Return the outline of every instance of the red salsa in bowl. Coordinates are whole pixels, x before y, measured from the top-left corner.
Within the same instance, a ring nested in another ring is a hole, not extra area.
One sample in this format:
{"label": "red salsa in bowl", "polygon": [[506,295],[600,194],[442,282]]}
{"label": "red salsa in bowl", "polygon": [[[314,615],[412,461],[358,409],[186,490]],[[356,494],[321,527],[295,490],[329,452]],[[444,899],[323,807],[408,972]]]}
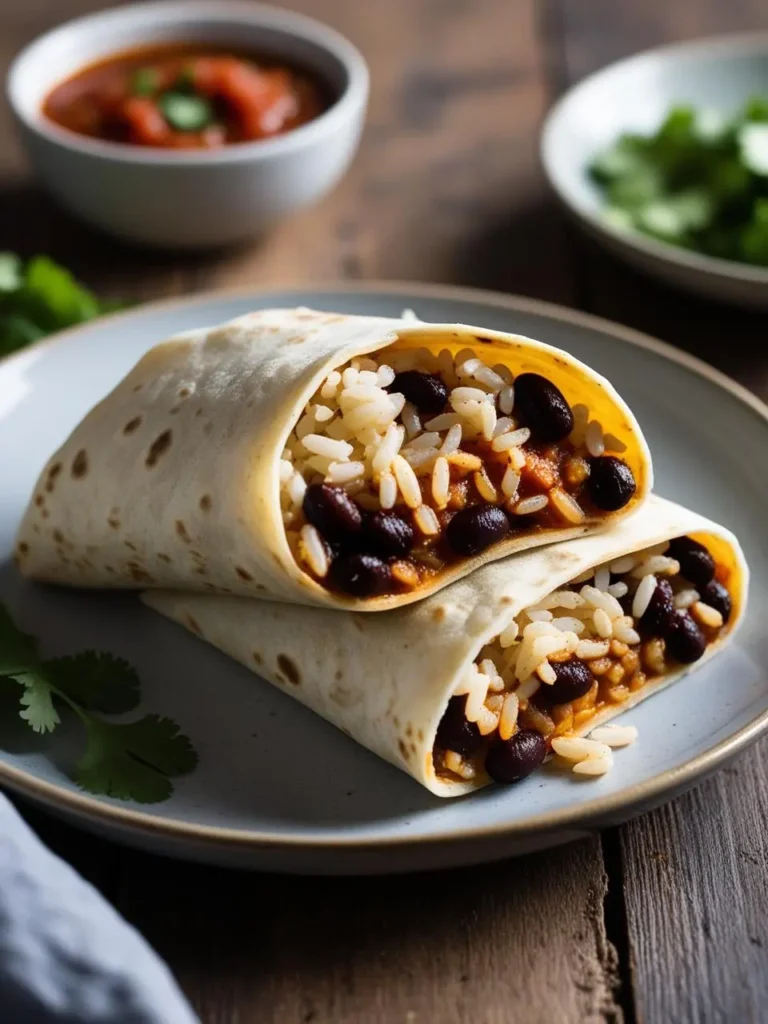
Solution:
{"label": "red salsa in bowl", "polygon": [[208,47],[178,44],[142,48],[114,55],[85,67],[54,87],[44,100],[41,111],[51,122],[80,135],[116,143],[173,149],[211,149],[230,144],[252,142],[284,134],[320,116],[331,104],[331,97],[321,81],[302,70],[279,61]]}

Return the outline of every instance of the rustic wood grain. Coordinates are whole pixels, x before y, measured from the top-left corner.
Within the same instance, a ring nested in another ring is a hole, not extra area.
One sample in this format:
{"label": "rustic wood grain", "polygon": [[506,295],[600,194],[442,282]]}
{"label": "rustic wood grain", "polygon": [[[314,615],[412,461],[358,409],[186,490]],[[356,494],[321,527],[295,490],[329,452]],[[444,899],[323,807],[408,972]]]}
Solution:
{"label": "rustic wood grain", "polygon": [[632,952],[637,1020],[651,1024],[670,1021],[694,1024],[765,1022],[768,1003],[768,841],[764,824],[768,818],[768,744],[763,742],[696,790],[622,830],[626,901]]}
{"label": "rustic wood grain", "polygon": [[169,961],[206,1024],[309,1024],[434,1024],[510,1024],[593,1024],[623,1020],[612,990],[616,980],[614,954],[605,936],[602,907],[606,884],[597,840],[589,840],[547,853],[484,868],[378,879],[319,879],[237,874],[153,861],[143,867],[139,857],[121,885],[116,905],[149,936]]}

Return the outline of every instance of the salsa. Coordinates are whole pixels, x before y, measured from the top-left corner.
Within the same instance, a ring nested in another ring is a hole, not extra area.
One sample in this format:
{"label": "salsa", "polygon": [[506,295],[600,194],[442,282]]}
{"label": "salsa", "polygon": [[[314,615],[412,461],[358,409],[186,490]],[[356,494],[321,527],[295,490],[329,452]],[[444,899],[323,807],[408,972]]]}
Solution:
{"label": "salsa", "polygon": [[42,113],[59,126],[85,136],[123,144],[180,149],[209,149],[235,143],[251,142],[286,133],[316,118],[329,106],[330,98],[322,84],[301,70],[273,61],[208,47],[175,45],[147,48],[121,53],[86,67],[56,86],[43,101]]}

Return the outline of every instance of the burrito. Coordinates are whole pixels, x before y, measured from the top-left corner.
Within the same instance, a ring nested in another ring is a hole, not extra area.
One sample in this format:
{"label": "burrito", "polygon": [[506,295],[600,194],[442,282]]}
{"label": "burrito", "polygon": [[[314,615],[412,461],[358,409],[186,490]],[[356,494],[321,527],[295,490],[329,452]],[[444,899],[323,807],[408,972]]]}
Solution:
{"label": "burrito", "polygon": [[241,662],[407,773],[437,796],[457,796],[491,782],[514,783],[526,777],[553,753],[580,775],[602,776],[612,766],[612,749],[634,739],[633,728],[604,723],[675,681],[720,650],[733,633],[744,611],[749,573],[737,540],[730,532],[695,513],[653,496],[636,514],[609,531],[545,547],[485,565],[470,576],[419,603],[377,615],[298,608],[285,604],[161,591],[146,591],[144,602]]}
{"label": "burrito", "polygon": [[23,572],[31,578],[81,586],[160,587],[267,598],[293,603],[380,610],[417,601],[496,557],[603,529],[640,506],[651,486],[651,459],[637,422],[611,385],[570,355],[530,339],[469,327],[293,310],[260,311],[210,329],[186,333],[150,350],[114,391],[86,416],[40,474],[15,549]]}

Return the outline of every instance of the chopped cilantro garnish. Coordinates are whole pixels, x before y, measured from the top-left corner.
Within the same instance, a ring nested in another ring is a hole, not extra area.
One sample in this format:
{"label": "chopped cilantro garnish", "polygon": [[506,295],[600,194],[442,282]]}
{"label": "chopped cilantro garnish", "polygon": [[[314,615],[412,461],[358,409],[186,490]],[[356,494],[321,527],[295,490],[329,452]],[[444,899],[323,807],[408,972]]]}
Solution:
{"label": "chopped cilantro garnish", "polygon": [[768,266],[768,226],[765,212],[768,201],[768,97],[758,95],[747,102],[742,110],[730,119],[710,110],[698,110],[689,105],[672,107],[655,135],[625,134],[596,156],[589,171],[606,198],[605,221],[620,230],[634,230],[672,244],[722,258]]}
{"label": "chopped cilantro garnish", "polygon": [[159,98],[158,105],[165,119],[173,130],[184,132],[195,132],[200,131],[209,126],[214,121],[214,114],[211,105],[205,98],[192,94],[174,91],[168,91]]}
{"label": "chopped cilantro garnish", "polygon": [[101,302],[89,291],[77,282],[70,272],[45,256],[34,257],[25,265],[14,253],[0,252],[0,357],[25,346],[52,332],[87,321],[117,306]]}
{"label": "chopped cilantro garnish", "polygon": [[150,96],[159,89],[160,82],[160,78],[156,69],[149,67],[140,67],[134,73],[131,82],[131,91],[134,96]]}
{"label": "chopped cilantro garnish", "polygon": [[73,712],[83,725],[86,745],[73,773],[75,781],[88,792],[144,803],[158,802],[170,796],[173,788],[171,778],[193,771],[198,757],[189,740],[172,720],[151,714],[129,723],[108,721],[93,712],[116,714],[134,709],[140,701],[140,688],[137,673],[127,662],[111,654],[88,651],[79,654],[47,660],[40,659],[36,639],[20,630],[6,610],[0,604],[0,682],[19,689],[20,716],[37,733],[52,733],[61,722],[60,711]]}

